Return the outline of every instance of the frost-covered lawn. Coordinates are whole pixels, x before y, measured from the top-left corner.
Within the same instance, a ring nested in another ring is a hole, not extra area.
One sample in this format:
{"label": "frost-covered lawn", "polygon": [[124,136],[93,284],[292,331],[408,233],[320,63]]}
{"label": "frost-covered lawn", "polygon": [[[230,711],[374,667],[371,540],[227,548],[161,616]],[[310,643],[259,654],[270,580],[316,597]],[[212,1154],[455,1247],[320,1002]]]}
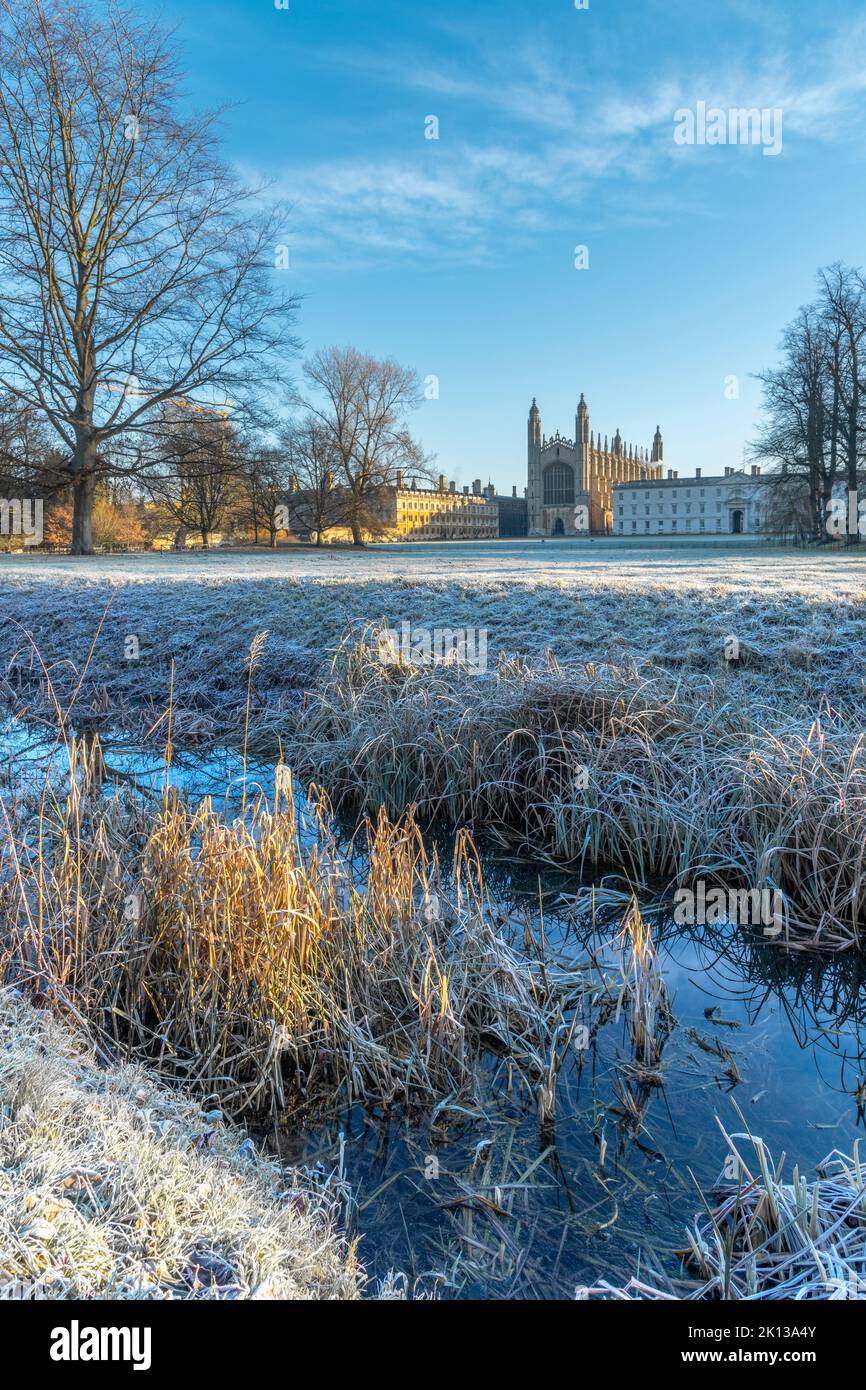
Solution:
{"label": "frost-covered lawn", "polygon": [[18,992],[0,991],[0,1103],[4,1119],[0,1164],[0,1299],[267,1299],[357,1298],[364,1278],[333,1222],[333,1200],[326,1191],[311,1191],[304,1177],[258,1155],[249,1138],[190,1096],[167,1087],[141,1068],[100,1062],[86,1039],[37,1011]]}
{"label": "frost-covered lawn", "polygon": [[761,591],[777,589],[781,581],[800,592],[821,593],[829,586],[852,593],[866,590],[866,552],[853,554],[785,548],[746,538],[691,540],[503,541],[497,542],[382,545],[357,553],[345,547],[306,548],[198,553],[107,556],[84,560],[64,556],[0,555],[0,581],[32,577],[63,582],[84,578],[118,584],[158,581],[179,582],[306,579],[335,580],[448,580],[461,583],[500,579],[507,584],[549,582],[586,585],[618,578],[630,582],[678,586],[731,584]]}
{"label": "frost-covered lawn", "polygon": [[[724,542],[567,541],[381,546],[359,553],[337,548],[106,557],[89,560],[28,555],[0,557],[0,674],[10,706],[45,708],[44,662],[60,694],[70,693],[101,621],[102,629],[78,706],[113,714],[122,722],[144,706],[161,709],[168,697],[172,660],[179,734],[208,737],[236,721],[245,695],[245,656],[257,632],[270,633],[256,676],[259,726],[280,725],[346,633],[380,620],[430,628],[487,628],[491,658],[501,653],[539,659],[549,647],[562,662],[632,658],[682,672],[715,674],[808,715],[825,693],[843,703],[862,701],[866,622],[866,555],[793,550],[731,539]],[[747,669],[733,674],[724,662],[725,641],[733,635],[741,644]]]}

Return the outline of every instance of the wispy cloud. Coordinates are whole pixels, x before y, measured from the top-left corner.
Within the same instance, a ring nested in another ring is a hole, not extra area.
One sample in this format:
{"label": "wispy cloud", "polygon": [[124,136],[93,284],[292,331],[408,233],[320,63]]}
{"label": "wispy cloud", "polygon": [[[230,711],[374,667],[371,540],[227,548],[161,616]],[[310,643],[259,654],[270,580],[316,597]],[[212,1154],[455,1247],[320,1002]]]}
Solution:
{"label": "wispy cloud", "polygon": [[[602,217],[605,189],[613,190],[612,206],[621,207],[623,183],[640,191],[640,220],[667,218],[675,204],[666,180],[674,169],[681,178],[693,151],[677,148],[672,139],[673,112],[700,99],[722,106],[782,107],[787,138],[845,142],[865,123],[862,96],[866,88],[866,18],[816,44],[780,52],[777,33],[762,35],[767,50],[721,55],[715,68],[661,73],[633,94],[619,92],[607,74],[568,76],[557,54],[534,39],[532,46],[493,54],[487,41],[437,64],[406,51],[382,53],[332,52],[325,57],[329,70],[349,69],[387,91],[393,107],[405,110],[405,91],[423,93],[428,100],[418,104],[418,147],[394,153],[391,139],[372,137],[364,157],[295,164],[275,172],[275,191],[292,204],[292,242],[304,262],[351,268],[384,258],[487,260],[554,223],[568,232],[578,219]],[[421,122],[440,97],[451,114],[438,141],[424,141]]]}

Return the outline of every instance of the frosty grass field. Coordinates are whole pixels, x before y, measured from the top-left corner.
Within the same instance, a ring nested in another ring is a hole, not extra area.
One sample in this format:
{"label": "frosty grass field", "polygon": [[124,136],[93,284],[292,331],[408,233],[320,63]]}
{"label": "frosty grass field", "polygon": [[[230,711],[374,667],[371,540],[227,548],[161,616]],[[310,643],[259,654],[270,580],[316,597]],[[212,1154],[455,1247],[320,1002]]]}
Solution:
{"label": "frosty grass field", "polygon": [[[562,663],[634,660],[737,680],[788,707],[845,692],[849,698],[863,694],[858,660],[866,635],[866,555],[796,550],[732,539],[726,542],[516,542],[382,546],[359,553],[337,548],[174,555],[128,555],[91,560],[25,555],[0,557],[0,679],[10,704],[37,712],[45,703],[44,672],[33,654],[36,647],[61,696],[72,692],[101,622],[102,628],[77,705],[82,713],[91,701],[123,723],[145,707],[162,707],[168,699],[172,666],[179,725],[193,739],[230,735],[244,693],[246,656],[255,635],[269,632],[256,680],[260,722],[277,723],[318,675],[342,639],[371,623],[488,630],[491,665],[499,654],[539,660],[549,648]],[[747,653],[738,672],[724,663],[725,639],[733,634]],[[137,638],[138,660],[127,659],[129,636]]]}

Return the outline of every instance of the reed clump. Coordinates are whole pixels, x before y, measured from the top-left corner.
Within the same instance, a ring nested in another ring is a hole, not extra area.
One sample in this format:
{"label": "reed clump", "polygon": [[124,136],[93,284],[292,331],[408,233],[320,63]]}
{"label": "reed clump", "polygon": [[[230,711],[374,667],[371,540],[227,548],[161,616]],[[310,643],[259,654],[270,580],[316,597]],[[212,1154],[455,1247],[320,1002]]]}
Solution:
{"label": "reed clump", "polygon": [[859,948],[866,911],[866,747],[861,732],[828,706],[810,721],[788,713],[784,704],[742,702],[706,675],[683,681],[660,669],[633,663],[563,667],[550,656],[540,664],[506,661],[482,675],[456,663],[427,666],[381,662],[376,629],[340,651],[327,682],[306,700],[292,755],[305,774],[327,785],[337,805],[366,810],[383,804],[393,816],[414,804],[422,816],[487,830],[534,856],[579,865],[612,864],[638,885],[662,876],[686,885],[699,876],[723,887],[739,885],[777,891],[785,902],[786,931],[776,939],[791,947]]}
{"label": "reed clump", "polygon": [[630,1021],[633,1056],[632,1071],[642,1080],[658,1078],[665,1043],[674,1025],[674,1021],[668,989],[657,963],[650,925],[641,914],[637,902],[633,899],[624,917],[617,945],[619,949],[622,984],[617,1003],[617,1016],[626,1011]]}
{"label": "reed clump", "polygon": [[110,1054],[122,1050],[211,1095],[231,1111],[280,1111],[324,1096],[417,1106],[476,1094],[481,1054],[507,1054],[512,1081],[535,1091],[550,1081],[550,1062],[569,1026],[567,1021],[588,984],[585,970],[522,954],[509,939],[508,925],[488,900],[475,847],[466,833],[457,836],[453,873],[446,883],[435,854],[429,855],[412,812],[394,821],[383,811],[363,825],[351,847],[338,845],[326,797],[314,790],[302,800],[281,768],[274,799],[257,798],[232,819],[207,800],[194,809],[170,791],[156,809],[129,792],[106,799],[85,753],[73,747],[71,786],[15,806],[7,801],[0,855],[0,893],[6,978],[87,1023]]}

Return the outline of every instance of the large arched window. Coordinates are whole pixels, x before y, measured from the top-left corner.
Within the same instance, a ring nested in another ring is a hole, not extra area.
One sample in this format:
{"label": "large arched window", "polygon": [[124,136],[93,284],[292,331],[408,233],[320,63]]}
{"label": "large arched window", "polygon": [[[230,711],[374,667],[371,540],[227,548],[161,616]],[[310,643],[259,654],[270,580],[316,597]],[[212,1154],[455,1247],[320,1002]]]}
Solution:
{"label": "large arched window", "polygon": [[565,506],[574,504],[574,471],[570,466],[561,462],[550,464],[544,471],[544,506]]}

